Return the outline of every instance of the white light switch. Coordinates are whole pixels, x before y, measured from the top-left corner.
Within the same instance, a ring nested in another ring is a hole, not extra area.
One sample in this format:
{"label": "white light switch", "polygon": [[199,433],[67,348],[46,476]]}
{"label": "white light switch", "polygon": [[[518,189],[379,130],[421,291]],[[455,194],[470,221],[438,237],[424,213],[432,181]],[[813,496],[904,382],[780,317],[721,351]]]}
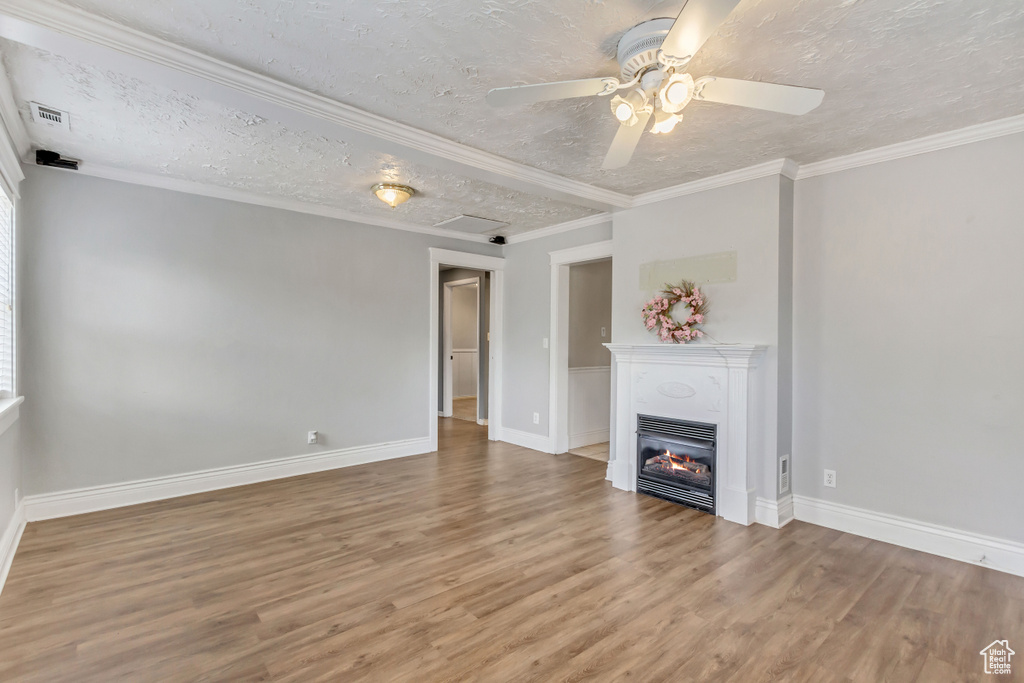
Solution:
{"label": "white light switch", "polygon": [[543,338],[542,343],[543,348],[545,349],[549,348],[549,339],[547,338]]}
{"label": "white light switch", "polygon": [[604,338],[607,336],[607,332],[606,327],[601,327],[601,337]]}

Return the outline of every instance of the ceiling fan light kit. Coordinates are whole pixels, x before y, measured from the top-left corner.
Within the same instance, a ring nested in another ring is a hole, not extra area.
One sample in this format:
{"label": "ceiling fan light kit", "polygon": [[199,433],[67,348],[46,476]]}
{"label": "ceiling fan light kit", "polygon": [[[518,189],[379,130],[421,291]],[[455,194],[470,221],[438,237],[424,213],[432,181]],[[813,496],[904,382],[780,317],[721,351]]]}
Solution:
{"label": "ceiling fan light kit", "polygon": [[[708,76],[695,80],[683,70],[700,48],[725,20],[740,0],[687,0],[676,19],[661,18],[643,22],[626,31],[618,43],[617,58],[621,69],[619,78],[606,77],[492,89],[486,98],[493,107],[579,97],[612,95],[610,103],[611,114],[619,123],[619,128],[602,165],[602,169],[615,169],[627,165],[650,119],[655,118],[650,133],[669,134],[682,120],[681,111],[692,101],[707,101],[794,115],[806,114],[821,104],[824,92],[816,89]],[[627,90],[626,94],[614,94],[621,90]]]}

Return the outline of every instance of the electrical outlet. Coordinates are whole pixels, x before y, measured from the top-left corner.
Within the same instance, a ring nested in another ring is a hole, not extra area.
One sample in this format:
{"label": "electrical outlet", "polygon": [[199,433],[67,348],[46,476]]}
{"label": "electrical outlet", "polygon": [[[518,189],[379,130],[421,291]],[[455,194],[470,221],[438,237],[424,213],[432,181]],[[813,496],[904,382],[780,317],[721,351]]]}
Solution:
{"label": "electrical outlet", "polygon": [[313,430],[308,432],[307,441],[308,444],[318,444],[318,431]]}
{"label": "electrical outlet", "polygon": [[827,487],[836,488],[836,473],[834,470],[830,470],[826,469],[824,472],[824,485]]}
{"label": "electrical outlet", "polygon": [[533,415],[533,424],[539,424],[540,419],[540,415],[538,412],[534,412]]}
{"label": "electrical outlet", "polygon": [[606,339],[607,333],[606,327],[601,327],[601,337]]}

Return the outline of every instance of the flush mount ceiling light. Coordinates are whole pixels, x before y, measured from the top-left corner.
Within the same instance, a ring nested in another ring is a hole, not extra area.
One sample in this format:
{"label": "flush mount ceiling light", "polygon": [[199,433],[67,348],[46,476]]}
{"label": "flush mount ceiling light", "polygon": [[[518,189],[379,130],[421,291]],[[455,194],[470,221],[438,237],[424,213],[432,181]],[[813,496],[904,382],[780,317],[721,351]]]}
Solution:
{"label": "flush mount ceiling light", "polygon": [[415,194],[415,190],[409,186],[392,183],[380,183],[373,185],[371,189],[379,199],[393,208],[403,203]]}

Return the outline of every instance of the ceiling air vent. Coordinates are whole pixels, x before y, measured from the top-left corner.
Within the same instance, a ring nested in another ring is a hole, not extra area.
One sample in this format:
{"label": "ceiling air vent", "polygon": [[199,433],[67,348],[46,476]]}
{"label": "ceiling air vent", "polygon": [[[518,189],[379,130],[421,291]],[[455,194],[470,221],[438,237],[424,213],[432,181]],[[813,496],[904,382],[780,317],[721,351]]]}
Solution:
{"label": "ceiling air vent", "polygon": [[30,105],[33,122],[51,127],[60,128],[70,132],[69,117],[68,112],[63,111],[44,105],[39,104],[31,101]]}
{"label": "ceiling air vent", "polygon": [[509,225],[508,223],[467,215],[460,215],[453,218],[438,223],[433,227],[443,228],[460,232],[476,234],[481,234],[497,230]]}

